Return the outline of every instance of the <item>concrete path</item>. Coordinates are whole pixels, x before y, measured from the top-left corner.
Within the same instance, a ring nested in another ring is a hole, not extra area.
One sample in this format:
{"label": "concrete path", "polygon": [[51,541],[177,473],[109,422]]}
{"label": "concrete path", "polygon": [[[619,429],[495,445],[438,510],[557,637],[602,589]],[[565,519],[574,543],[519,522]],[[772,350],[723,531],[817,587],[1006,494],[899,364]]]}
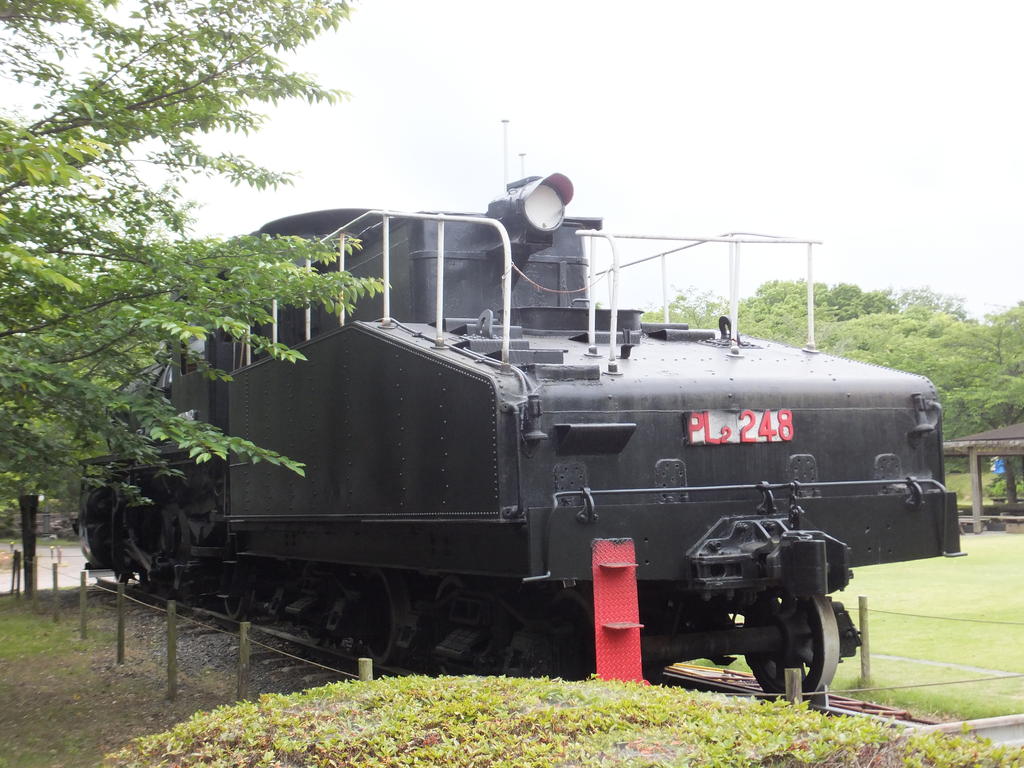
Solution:
{"label": "concrete path", "polygon": [[[53,585],[52,568],[55,563],[58,567],[58,584],[60,588],[78,587],[80,582],[80,573],[85,567],[85,558],[80,549],[76,547],[50,548],[43,539],[37,542],[36,556],[37,560],[37,570],[40,591],[51,590]],[[10,589],[10,571],[5,569],[2,573],[3,578],[0,582],[0,593],[8,593]]]}

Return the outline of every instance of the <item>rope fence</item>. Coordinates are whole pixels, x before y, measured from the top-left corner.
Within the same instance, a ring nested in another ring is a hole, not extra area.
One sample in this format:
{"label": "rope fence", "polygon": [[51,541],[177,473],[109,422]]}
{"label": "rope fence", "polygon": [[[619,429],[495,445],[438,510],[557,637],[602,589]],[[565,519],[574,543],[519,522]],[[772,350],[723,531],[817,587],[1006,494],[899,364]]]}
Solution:
{"label": "rope fence", "polygon": [[1015,673],[1009,672],[959,680],[884,686],[871,686],[870,614],[879,614],[940,621],[946,621],[1013,626],[1024,626],[1024,622],[928,615],[869,608],[867,596],[861,595],[858,599],[859,627],[861,639],[860,658],[861,668],[860,687],[828,692],[840,695],[868,693],[886,691],[961,685],[1024,678],[1024,673]]}
{"label": "rope fence", "polygon": [[854,693],[862,693],[893,690],[898,690],[978,683],[978,682],[995,681],[1024,678],[1024,673],[1008,673],[995,676],[974,678],[951,681],[938,681],[927,683],[920,683],[897,685],[864,687],[830,691],[827,693],[844,695]]}
{"label": "rope fence", "polygon": [[[1008,673],[1004,674],[955,680],[880,686],[868,684],[853,688],[829,690],[828,694],[845,695],[948,686],[954,686],[1024,678],[1024,673]],[[923,615],[868,608],[866,597],[862,596],[860,604],[861,630],[863,640],[861,681],[870,681],[870,653],[864,653],[869,647],[869,628],[866,618],[868,613],[874,613],[928,619],[1024,626],[1024,622],[1017,622]],[[256,640],[249,640],[252,645],[304,664],[348,678],[358,678],[357,675],[308,659]],[[182,620],[211,631],[238,637],[236,633],[196,619],[182,616]],[[131,602],[161,612],[167,612],[163,608],[129,596],[124,597]],[[756,698],[778,698],[778,693],[755,693]],[[115,591],[97,584],[96,589],[110,593]],[[804,694],[808,696],[822,694]]]}
{"label": "rope fence", "polygon": [[[175,601],[169,601],[167,608],[144,601],[126,594],[124,585],[119,584],[117,590],[98,584],[92,586],[93,591],[116,595],[117,631],[118,644],[117,655],[117,664],[123,664],[125,659],[124,650],[125,603],[130,602],[168,617],[168,698],[173,700],[177,692],[177,671],[176,656],[177,624],[179,620],[204,630],[229,636],[237,641],[239,654],[236,699],[243,700],[249,698],[249,681],[251,646],[255,646],[264,650],[331,673],[343,678],[369,680],[373,678],[372,661],[368,659],[359,659],[359,675],[299,656],[272,645],[251,639],[250,635],[251,623],[224,618],[238,625],[238,631],[232,631],[187,615],[178,615]],[[82,580],[82,589],[88,589]],[[84,617],[82,623],[84,637]]]}
{"label": "rope fence", "polygon": [[340,675],[352,679],[360,679],[358,675],[340,670],[299,656],[255,640],[251,640],[252,645],[268,650],[272,651],[278,654],[301,662],[311,666],[317,667]]}
{"label": "rope fence", "polygon": [[[809,698],[825,695],[844,695],[900,690],[946,686],[998,681],[1024,678],[1024,673],[1007,673],[1003,675],[948,681],[937,681],[925,683],[917,683],[896,685],[861,687],[841,689],[831,689],[815,693],[803,693],[804,697]],[[749,695],[756,698],[776,698],[784,694],[774,693],[757,692],[743,695]]]}
{"label": "rope fence", "polygon": [[[250,622],[240,622],[226,617],[222,620],[234,623],[239,627],[235,631],[186,615],[178,615],[175,601],[169,601],[166,608],[127,594],[122,583],[115,590],[101,584],[87,585],[87,571],[82,571],[80,583],[80,634],[84,640],[87,630],[87,593],[101,592],[116,596],[117,630],[117,664],[124,664],[125,604],[131,603],[168,617],[168,698],[175,699],[177,687],[176,641],[178,620],[204,630],[228,636],[238,641],[239,654],[237,700],[248,699],[250,646],[336,675],[342,678],[368,680],[373,678],[372,663],[369,659],[359,659],[359,675],[288,652],[271,644],[250,639]],[[965,685],[1024,678],[1024,673],[1005,673],[956,680],[890,685],[872,685],[870,667],[870,630],[868,618],[871,613],[931,620],[1014,626],[1024,626],[1024,622],[917,614],[869,608],[867,596],[859,596],[859,625],[862,641],[860,653],[861,665],[860,686],[810,694],[800,694],[800,674],[787,675],[787,698],[793,701],[829,694],[844,695]],[[59,619],[59,597],[54,565],[54,621]],[[778,693],[751,693],[755,698],[778,698]],[[798,674],[801,670],[787,670]]]}
{"label": "rope fence", "polygon": [[874,613],[915,618],[948,621],[1015,626],[1024,626],[1024,622],[1020,622],[1000,620],[977,619],[961,617],[935,616],[876,609],[873,608],[869,610]]}

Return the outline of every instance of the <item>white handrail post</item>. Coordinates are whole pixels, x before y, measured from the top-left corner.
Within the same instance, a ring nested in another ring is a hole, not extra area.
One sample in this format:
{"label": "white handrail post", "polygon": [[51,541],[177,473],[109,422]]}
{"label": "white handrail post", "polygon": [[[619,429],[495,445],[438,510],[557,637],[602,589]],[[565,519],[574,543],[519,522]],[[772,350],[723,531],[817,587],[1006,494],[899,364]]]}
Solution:
{"label": "white handrail post", "polygon": [[503,368],[509,368],[510,353],[511,318],[511,289],[512,257],[510,240],[506,229],[500,222],[494,221],[495,226],[502,240],[503,252],[502,297],[502,326],[501,357]]}
{"label": "white handrail post", "polygon": [[278,301],[274,298],[272,301],[272,324],[271,335],[273,344],[277,344],[278,340]]}
{"label": "white handrail post", "polygon": [[808,318],[806,351],[811,352],[817,351],[815,340],[814,290],[813,273],[813,243],[807,243],[807,314]]}
{"label": "white handrail post", "polygon": [[737,241],[730,244],[730,264],[731,268],[730,285],[730,354],[739,355],[738,312],[739,291],[740,245]]}
{"label": "white handrail post", "polygon": [[666,324],[670,323],[668,289],[667,272],[667,254],[661,254],[661,265],[662,297],[663,307],[663,322]]}
{"label": "white handrail post", "polygon": [[596,302],[593,292],[593,288],[596,270],[596,254],[598,239],[591,236],[586,238],[589,245],[590,257],[588,263],[587,288],[588,310],[588,350],[586,354],[594,357],[598,356],[596,341]]}
{"label": "white handrail post", "polygon": [[608,373],[617,375],[618,369],[616,349],[617,337],[617,323],[619,284],[619,259],[616,241],[612,235],[606,234],[605,238],[610,244],[612,255],[612,274],[610,319],[609,324],[609,356]]}
{"label": "white handrail post", "polygon": [[[507,368],[509,364],[511,313],[511,276],[513,265],[510,238],[504,225],[496,219],[475,216],[425,213],[409,213],[381,210],[366,211],[325,237],[339,236],[342,244],[339,269],[344,269],[344,256],[345,232],[358,222],[368,217],[382,216],[382,242],[383,316],[380,327],[394,327],[395,323],[391,317],[390,296],[390,218],[394,218],[441,222],[458,222],[476,225],[482,224],[496,228],[501,240],[503,252],[502,300],[504,318],[501,350],[503,367]],[[344,314],[340,312],[339,321],[344,324]],[[443,313],[443,302],[439,302],[439,306]]]}
{"label": "white handrail post", "polygon": [[445,345],[443,334],[443,325],[444,269],[444,241],[445,229],[443,220],[438,220],[437,225],[436,290],[436,323],[435,346],[442,349]]}
{"label": "white handrail post", "polygon": [[[311,337],[311,308],[309,304],[306,305],[304,316],[304,337],[307,342]],[[311,264],[310,259],[306,258],[304,265],[308,272],[311,268]]]}
{"label": "white handrail post", "polygon": [[383,230],[382,249],[382,270],[383,292],[383,317],[381,323],[381,327],[391,327],[390,288],[390,216],[385,213],[382,217]]}
{"label": "white handrail post", "polygon": [[[342,233],[339,239],[339,273],[343,272],[345,267],[346,245],[346,235]],[[346,315],[344,305],[344,294],[339,294],[339,325],[343,326],[345,323]]]}

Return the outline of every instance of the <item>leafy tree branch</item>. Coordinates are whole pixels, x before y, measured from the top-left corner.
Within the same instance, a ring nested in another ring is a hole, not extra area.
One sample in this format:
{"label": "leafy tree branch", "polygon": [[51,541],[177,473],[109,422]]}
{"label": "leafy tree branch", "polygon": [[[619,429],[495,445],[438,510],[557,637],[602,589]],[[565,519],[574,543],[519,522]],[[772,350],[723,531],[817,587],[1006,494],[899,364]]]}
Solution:
{"label": "leafy tree branch", "polygon": [[156,382],[161,366],[178,364],[176,350],[212,380],[231,378],[188,351],[191,339],[233,340],[280,360],[300,360],[299,352],[260,336],[256,329],[269,322],[272,299],[284,306],[323,306],[332,313],[380,287],[331,268],[338,256],[330,247],[294,238],[239,237],[228,241],[195,238],[182,183],[198,173],[264,189],[291,182],[291,175],[257,165],[239,154],[208,152],[203,145],[209,133],[251,133],[265,121],[259,106],[295,98],[310,103],[336,104],[345,94],[288,69],[282,58],[347,20],[350,6],[342,0],[139,0],[125,5],[112,0],[33,0],[15,3],[0,1],[0,71],[30,108],[0,110],[0,466],[6,488],[44,491],[56,485],[86,457],[106,453],[146,463],[159,463],[170,444],[200,460],[227,459],[274,462],[301,472],[301,466],[283,456],[177,414]]}

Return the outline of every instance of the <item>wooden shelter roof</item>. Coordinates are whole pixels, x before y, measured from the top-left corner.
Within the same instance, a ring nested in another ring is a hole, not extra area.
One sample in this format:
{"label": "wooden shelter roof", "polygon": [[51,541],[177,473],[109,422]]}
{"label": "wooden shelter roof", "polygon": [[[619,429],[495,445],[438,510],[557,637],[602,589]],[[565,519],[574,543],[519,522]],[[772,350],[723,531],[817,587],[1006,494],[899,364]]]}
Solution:
{"label": "wooden shelter roof", "polygon": [[978,454],[995,455],[1011,455],[1024,454],[1024,422],[950,440],[944,442],[944,454],[949,455],[967,455],[973,448]]}

